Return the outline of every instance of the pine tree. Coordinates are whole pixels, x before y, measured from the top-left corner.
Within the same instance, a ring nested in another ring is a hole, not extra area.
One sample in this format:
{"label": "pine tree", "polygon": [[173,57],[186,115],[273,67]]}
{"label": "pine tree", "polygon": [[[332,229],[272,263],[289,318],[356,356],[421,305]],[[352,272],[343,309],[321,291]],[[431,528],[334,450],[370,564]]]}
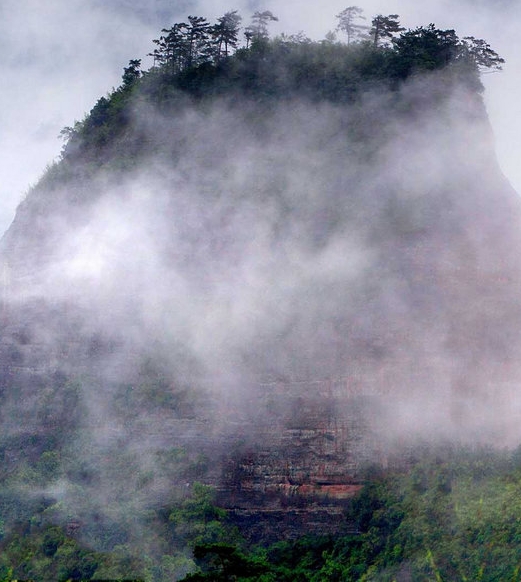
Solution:
{"label": "pine tree", "polygon": [[372,27],[370,31],[370,34],[373,40],[374,47],[377,47],[381,43],[393,38],[394,35],[405,30],[400,24],[398,20],[399,16],[396,14],[392,14],[387,16],[377,15],[372,21]]}
{"label": "pine tree", "polygon": [[357,6],[350,6],[345,9],[336,16],[339,22],[337,29],[346,33],[347,37],[347,43],[348,45],[356,39],[362,37],[368,29],[368,26],[356,23],[357,20],[366,18],[362,15],[363,10]]}

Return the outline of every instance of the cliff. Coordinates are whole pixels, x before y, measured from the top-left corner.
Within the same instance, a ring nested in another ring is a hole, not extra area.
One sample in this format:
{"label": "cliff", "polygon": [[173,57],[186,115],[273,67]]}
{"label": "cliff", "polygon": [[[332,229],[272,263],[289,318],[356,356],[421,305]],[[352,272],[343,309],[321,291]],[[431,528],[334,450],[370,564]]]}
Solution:
{"label": "cliff", "polygon": [[[205,96],[175,86],[164,99],[168,79],[154,71],[100,103],[68,142],[62,158],[27,196],[2,241],[1,438],[5,461],[3,479],[39,461],[45,452],[60,451],[62,464],[45,484],[54,505],[56,480],[60,480],[60,503],[76,516],[90,544],[99,533],[91,518],[107,503],[119,508],[156,506],[168,499],[172,489],[200,481],[217,486],[222,504],[234,510],[238,521],[259,526],[253,538],[273,536],[259,525],[260,514],[286,521],[287,512],[302,513],[302,530],[343,528],[342,503],[360,489],[362,469],[373,462],[390,463],[417,440],[450,440],[512,445],[519,441],[519,408],[515,393],[519,380],[521,207],[517,196],[499,170],[479,88],[450,68],[414,74],[399,83],[367,79],[346,97],[278,89],[272,95],[261,82],[270,71],[263,56],[254,89],[234,84],[229,70],[222,76],[198,68],[202,86],[219,87]],[[91,498],[79,500],[77,485]]]}

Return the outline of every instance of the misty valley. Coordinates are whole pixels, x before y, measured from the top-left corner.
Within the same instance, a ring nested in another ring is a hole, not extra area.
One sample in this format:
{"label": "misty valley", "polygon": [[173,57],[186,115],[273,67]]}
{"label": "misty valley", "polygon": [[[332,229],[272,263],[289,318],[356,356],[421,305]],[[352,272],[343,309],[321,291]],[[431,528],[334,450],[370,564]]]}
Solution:
{"label": "misty valley", "polygon": [[146,71],[135,58],[124,68],[121,85],[97,101],[85,118],[62,130],[63,152],[25,196],[0,244],[0,581],[35,580],[257,581],[261,582],[511,580],[521,579],[521,263],[521,200],[498,168],[480,74],[500,70],[504,60],[485,41],[431,25],[405,30],[396,14],[365,19],[361,9],[352,5],[337,15],[336,30],[317,42],[301,34],[270,37],[271,11],[255,12],[248,26],[237,11],[227,12],[214,23],[196,15],[161,31],[149,56],[154,64]]}

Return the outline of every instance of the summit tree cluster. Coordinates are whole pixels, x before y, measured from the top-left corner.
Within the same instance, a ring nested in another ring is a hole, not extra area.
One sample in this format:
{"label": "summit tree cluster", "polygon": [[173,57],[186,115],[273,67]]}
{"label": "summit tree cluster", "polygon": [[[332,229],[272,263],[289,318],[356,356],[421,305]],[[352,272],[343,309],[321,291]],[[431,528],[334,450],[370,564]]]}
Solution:
{"label": "summit tree cluster", "polygon": [[[504,61],[485,40],[472,37],[459,38],[454,29],[442,30],[431,24],[407,30],[401,26],[398,14],[376,15],[367,26],[361,8],[351,5],[336,15],[338,23],[335,32],[329,32],[323,40],[313,41],[302,32],[290,35],[282,34],[270,39],[269,26],[279,19],[270,11],[256,11],[249,24],[241,29],[242,17],[236,10],[227,12],[213,23],[200,16],[188,16],[187,20],[162,29],[160,37],[153,40],[155,47],[149,55],[153,58],[153,66],[147,71],[141,71],[141,59],[132,59],[124,69],[121,86],[106,97],[101,97],[85,120],[62,130],[60,136],[66,141],[62,152],[66,158],[70,153],[90,151],[89,157],[105,157],[104,151],[125,129],[130,117],[128,107],[132,96],[139,93],[139,98],[167,108],[175,109],[179,92],[198,98],[210,98],[219,94],[234,94],[259,100],[295,96],[315,101],[350,102],[376,83],[392,90],[412,75],[446,68],[454,73],[453,77],[474,90],[481,91],[480,72],[484,70],[500,70]],[[139,141],[125,146],[131,158],[143,144]]]}
{"label": "summit tree cluster", "polygon": [[[344,35],[348,46],[359,45],[389,53],[395,53],[409,61],[413,67],[430,69],[445,65],[456,60],[464,60],[483,68],[500,69],[504,61],[490,46],[486,41],[472,37],[458,38],[454,30],[439,30],[433,24],[407,31],[400,23],[398,14],[383,15],[379,14],[373,17],[370,26],[364,23],[366,19],[361,8],[357,6],[349,6],[336,15],[337,23],[336,31]],[[161,37],[152,41],[157,47],[149,54],[153,59],[154,67],[162,67],[175,74],[203,64],[217,65],[238,50],[265,50],[269,42],[269,25],[279,19],[269,10],[254,12],[249,25],[242,30],[243,41],[241,41],[241,30],[242,16],[235,10],[226,13],[213,24],[202,16],[188,16],[187,21],[176,23],[162,30]],[[308,43],[312,41],[302,33],[277,37],[274,42]],[[139,76],[136,72],[141,61],[134,60],[130,62],[131,70],[126,70],[124,80],[133,79]],[[322,43],[331,42],[341,44],[332,31]]]}
{"label": "summit tree cluster", "polygon": [[[153,41],[155,48],[149,55],[153,58],[153,66],[147,71],[141,71],[141,59],[132,59],[124,69],[121,86],[106,97],[101,97],[84,120],[62,130],[60,135],[64,140],[63,157],[80,154],[84,160],[107,160],[107,149],[113,148],[119,136],[125,134],[130,118],[131,100],[134,96],[169,110],[175,111],[180,93],[204,99],[232,94],[257,100],[286,98],[294,96],[315,101],[352,102],[366,90],[378,84],[392,90],[412,75],[448,68],[453,73],[452,78],[479,92],[482,88],[479,75],[482,70],[499,70],[504,61],[485,40],[472,37],[459,38],[453,29],[443,30],[432,24],[407,30],[401,26],[398,14],[376,15],[367,26],[361,8],[350,6],[337,14],[338,27],[321,41],[313,41],[302,32],[291,35],[282,34],[270,39],[269,26],[279,19],[269,11],[254,12],[249,25],[241,29],[242,17],[236,10],[227,12],[212,24],[204,17],[190,15],[187,20],[163,29],[161,36]],[[123,146],[130,159],[143,149],[143,140],[135,140]]]}

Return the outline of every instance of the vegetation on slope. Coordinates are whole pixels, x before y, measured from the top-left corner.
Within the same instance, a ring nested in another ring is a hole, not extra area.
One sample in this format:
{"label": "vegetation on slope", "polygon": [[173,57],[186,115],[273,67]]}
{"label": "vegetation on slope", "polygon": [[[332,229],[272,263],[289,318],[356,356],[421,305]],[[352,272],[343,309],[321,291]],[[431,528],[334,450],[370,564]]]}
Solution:
{"label": "vegetation on slope", "polygon": [[340,581],[449,580],[519,580],[521,555],[520,542],[521,531],[519,495],[521,491],[521,467],[519,463],[519,450],[511,454],[487,450],[474,451],[449,448],[443,452],[428,448],[416,450],[416,459],[409,459],[406,468],[385,471],[378,467],[367,475],[367,483],[360,495],[348,507],[345,514],[358,525],[358,534],[333,538],[304,538],[295,542],[280,542],[271,547],[245,552],[240,548],[219,544],[195,546],[194,556],[199,566],[199,572],[186,577],[185,581],[220,580],[261,580],[265,582],[305,582]]}
{"label": "vegetation on slope", "polygon": [[146,580],[170,580],[195,567],[189,556],[179,550],[183,545],[193,549],[196,571],[186,576],[185,581],[222,580],[277,582],[311,582],[365,580],[390,581],[404,579],[423,580],[518,580],[520,576],[521,550],[521,470],[519,450],[510,453],[447,447],[443,451],[424,447],[399,468],[367,470],[365,487],[358,496],[346,504],[345,519],[356,524],[359,533],[337,537],[306,537],[296,541],[280,542],[267,547],[247,547],[226,516],[226,512],[212,504],[212,489],[195,483],[191,495],[182,502],[148,511],[147,519],[153,524],[156,532],[154,554],[149,540],[138,548],[123,541],[106,552],[91,552],[74,540],[74,523],[66,529],[46,521],[43,507],[36,510],[30,521],[20,521],[0,540],[0,581],[15,578],[42,580],[140,578]]}

